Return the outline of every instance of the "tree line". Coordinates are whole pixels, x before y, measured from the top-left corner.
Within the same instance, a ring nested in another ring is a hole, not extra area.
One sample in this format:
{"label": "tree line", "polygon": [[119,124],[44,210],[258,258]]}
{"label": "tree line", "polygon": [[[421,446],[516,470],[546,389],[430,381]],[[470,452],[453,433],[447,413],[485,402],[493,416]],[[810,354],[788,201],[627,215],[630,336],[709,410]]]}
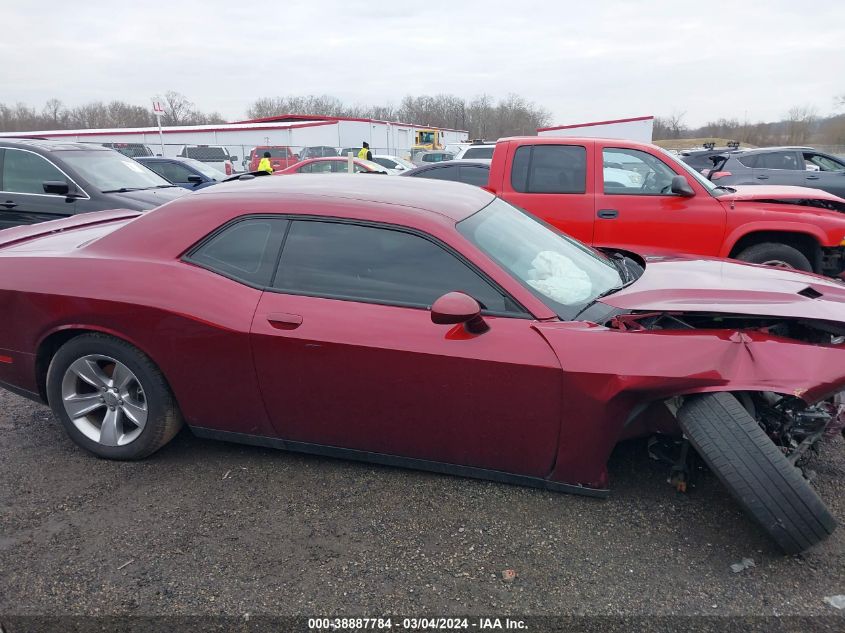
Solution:
{"label": "tree line", "polygon": [[[503,136],[535,134],[537,128],[551,124],[551,113],[516,94],[497,100],[485,94],[468,100],[457,96],[441,94],[432,96],[405,96],[398,106],[388,105],[365,106],[346,103],[336,97],[325,95],[270,97],[257,99],[247,109],[247,118],[256,118],[295,113],[329,116],[366,118],[468,130],[472,138],[496,139]],[[99,101],[70,108],[57,99],[51,99],[40,109],[21,103],[9,105],[0,102],[0,131],[31,131],[35,130],[145,127],[157,124],[150,108],[115,100],[107,103]],[[207,113],[200,110],[185,95],[169,90],[163,99],[164,113],[162,124],[168,126],[225,123],[224,119],[216,112]]]}
{"label": "tree line", "polygon": [[[407,122],[414,124],[467,130],[472,138],[495,139],[511,135],[533,135],[537,128],[551,125],[552,117],[549,111],[515,94],[497,100],[486,94],[469,99],[448,94],[405,96],[397,105],[369,105],[351,104],[331,95],[281,96],[257,98],[247,109],[247,118],[259,118],[294,113]],[[657,140],[696,138],[723,138],[753,145],[845,144],[845,113],[822,117],[810,106],[797,106],[790,109],[779,122],[752,122],[731,118],[719,118],[696,128],[684,123],[685,112],[676,110],[671,114],[655,118],[653,138]],[[0,131],[8,132],[40,130],[139,127],[155,126],[156,122],[150,107],[115,100],[108,102],[97,101],[70,108],[58,99],[52,98],[40,109],[21,103],[9,105],[0,102]],[[171,90],[164,94],[162,124],[169,126],[226,123],[218,112],[203,112],[185,95]],[[835,100],[836,109],[845,110],[845,93]]]}
{"label": "tree line", "polygon": [[[721,118],[711,121],[700,127],[687,126],[684,122],[685,112],[676,111],[669,115],[654,118],[653,136],[654,140],[721,138],[757,146],[788,145],[845,145],[845,114],[834,114],[827,116],[820,116],[815,108],[810,106],[795,106],[785,113],[781,120],[773,122],[756,122],[742,121],[736,118]],[[836,109],[845,109],[845,95],[835,98]]]}
{"label": "tree line", "polygon": [[331,95],[268,97],[257,99],[247,110],[248,118],[259,118],[288,113],[303,113],[323,115],[368,118],[379,120],[396,121],[428,126],[467,130],[472,138],[496,139],[504,136],[536,134],[536,128],[550,125],[552,113],[513,93],[500,100],[494,100],[490,95],[480,95],[470,99],[447,94],[427,96],[405,96],[397,106],[389,105],[365,106],[347,104]]}
{"label": "tree line", "polygon": [[[150,106],[136,105],[117,100],[108,102],[96,101],[74,107],[67,107],[61,100],[54,98],[49,100],[40,110],[23,103],[8,105],[0,102],[0,131],[17,132],[40,130],[145,127],[157,125]],[[168,91],[163,98],[164,114],[162,118],[162,125],[190,125],[224,123],[225,119],[217,112],[206,113],[198,110],[195,104],[182,94],[174,91]]]}

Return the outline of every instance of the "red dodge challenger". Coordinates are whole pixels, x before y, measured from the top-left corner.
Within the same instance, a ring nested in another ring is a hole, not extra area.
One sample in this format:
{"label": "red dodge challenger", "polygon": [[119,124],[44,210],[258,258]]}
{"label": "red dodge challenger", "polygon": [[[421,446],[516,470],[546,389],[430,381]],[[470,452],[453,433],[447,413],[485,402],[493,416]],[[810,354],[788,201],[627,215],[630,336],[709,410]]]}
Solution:
{"label": "red dodge challenger", "polygon": [[835,521],[798,468],[822,439],[841,432],[842,417],[836,394],[845,388],[845,286],[815,275],[707,258],[645,257],[629,252],[601,252],[582,245],[484,190],[462,184],[418,179],[293,176],[234,182],[199,191],[144,214],[127,211],[99,212],[0,232],[0,382],[11,391],[48,403],[73,440],[101,458],[141,459],[165,445],[185,422],[199,436],[499,480],[597,496],[607,494],[607,457],[621,439],[660,432],[674,480],[683,488],[690,459],[698,453],[759,525],[788,553],[804,550],[833,532]]}

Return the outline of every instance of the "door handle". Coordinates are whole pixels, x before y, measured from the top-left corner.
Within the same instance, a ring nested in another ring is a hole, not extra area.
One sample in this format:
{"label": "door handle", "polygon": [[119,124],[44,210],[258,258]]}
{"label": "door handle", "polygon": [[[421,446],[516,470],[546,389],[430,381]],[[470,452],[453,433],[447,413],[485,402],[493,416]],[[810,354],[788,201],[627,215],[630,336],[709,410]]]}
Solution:
{"label": "door handle", "polygon": [[821,178],[817,175],[808,175],[807,178],[809,180],[817,180]]}
{"label": "door handle", "polygon": [[619,214],[618,210],[612,209],[602,209],[597,211],[597,216],[602,219],[613,219],[617,218]]}
{"label": "door handle", "polygon": [[0,203],[0,206],[2,206],[8,209],[10,209],[14,208],[18,205],[12,201],[7,201],[3,203]]}
{"label": "door handle", "polygon": [[764,174],[760,174],[762,175],[758,175],[757,178],[762,180],[769,179],[769,176]]}
{"label": "door handle", "polygon": [[301,325],[303,321],[302,315],[287,313],[270,313],[266,317],[271,326],[277,329],[290,330],[295,329]]}

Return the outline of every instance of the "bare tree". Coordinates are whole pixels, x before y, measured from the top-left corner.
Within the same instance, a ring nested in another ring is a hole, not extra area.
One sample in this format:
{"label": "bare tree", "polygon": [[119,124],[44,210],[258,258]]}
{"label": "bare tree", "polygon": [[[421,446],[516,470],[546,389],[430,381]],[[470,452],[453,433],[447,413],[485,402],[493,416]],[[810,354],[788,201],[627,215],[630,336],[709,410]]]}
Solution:
{"label": "bare tree", "polygon": [[809,141],[814,125],[818,118],[813,107],[804,105],[791,108],[784,119],[786,124],[786,143],[795,145],[805,144]]}
{"label": "bare tree", "polygon": [[195,104],[182,94],[173,90],[169,90],[164,94],[165,107],[165,111],[162,122],[166,125],[178,126],[187,124],[194,114]]}

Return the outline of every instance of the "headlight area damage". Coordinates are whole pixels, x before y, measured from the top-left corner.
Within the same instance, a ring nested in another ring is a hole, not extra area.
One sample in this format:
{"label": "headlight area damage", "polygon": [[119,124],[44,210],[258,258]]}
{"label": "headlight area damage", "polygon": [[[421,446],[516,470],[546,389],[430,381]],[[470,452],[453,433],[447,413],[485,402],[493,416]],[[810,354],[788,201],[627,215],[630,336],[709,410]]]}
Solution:
{"label": "headlight area damage", "polygon": [[553,479],[607,486],[607,472],[602,467],[618,439],[657,434],[660,439],[651,443],[652,456],[667,459],[672,465],[671,480],[684,491],[690,471],[689,461],[697,453],[754,519],[789,553],[804,550],[829,535],[836,523],[798,468],[823,438],[842,433],[845,417],[837,394],[845,388],[845,327],[840,323],[792,318],[662,311],[644,312],[622,311],[601,324],[586,322],[548,323],[535,326],[558,353],[565,371],[571,376],[571,392],[564,395],[569,404]]}

